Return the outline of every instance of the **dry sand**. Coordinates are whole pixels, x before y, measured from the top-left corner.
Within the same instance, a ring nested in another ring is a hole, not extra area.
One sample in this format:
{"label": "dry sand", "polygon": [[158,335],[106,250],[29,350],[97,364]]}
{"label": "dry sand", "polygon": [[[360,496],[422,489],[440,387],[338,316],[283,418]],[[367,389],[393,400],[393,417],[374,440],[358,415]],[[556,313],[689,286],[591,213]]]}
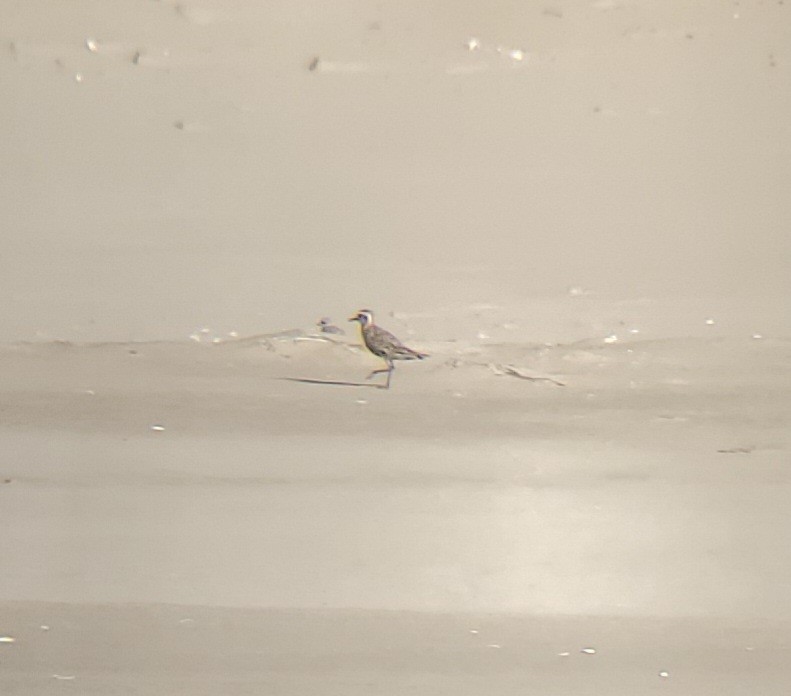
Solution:
{"label": "dry sand", "polygon": [[[778,2],[549,2],[541,3],[141,1],[8,4],[0,34],[2,83],[0,155],[7,166],[0,188],[4,246],[0,268],[0,694],[542,694],[787,694],[791,688],[791,468],[791,320],[789,293],[791,6]],[[398,366],[389,391],[363,378],[376,365],[344,318],[363,305],[373,307],[383,325],[432,358]],[[320,336],[312,323],[329,313],[348,333]]]}

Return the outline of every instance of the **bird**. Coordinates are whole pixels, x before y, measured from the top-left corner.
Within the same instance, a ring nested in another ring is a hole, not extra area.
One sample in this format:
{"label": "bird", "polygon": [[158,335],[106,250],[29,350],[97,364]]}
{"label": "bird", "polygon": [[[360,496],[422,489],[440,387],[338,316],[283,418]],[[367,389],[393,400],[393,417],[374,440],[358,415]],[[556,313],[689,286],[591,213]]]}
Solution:
{"label": "bird", "polygon": [[342,329],[332,324],[330,317],[323,317],[316,324],[319,328],[320,332],[324,333],[333,334],[342,334],[346,333]]}
{"label": "bird", "polygon": [[373,312],[367,309],[361,309],[348,321],[360,323],[363,341],[370,352],[384,360],[387,365],[386,369],[373,370],[366,379],[369,379],[376,374],[387,372],[387,381],[384,388],[389,390],[395,360],[413,360],[426,358],[430,355],[413,350],[405,345],[391,333],[375,324]]}

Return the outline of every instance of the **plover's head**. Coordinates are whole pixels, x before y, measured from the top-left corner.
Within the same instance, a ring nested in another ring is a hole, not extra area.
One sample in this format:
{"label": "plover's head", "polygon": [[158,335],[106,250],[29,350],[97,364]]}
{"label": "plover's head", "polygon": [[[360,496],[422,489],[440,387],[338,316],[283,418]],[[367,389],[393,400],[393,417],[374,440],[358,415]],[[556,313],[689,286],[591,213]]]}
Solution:
{"label": "plover's head", "polygon": [[364,309],[358,311],[356,315],[350,318],[349,317],[349,321],[355,321],[360,323],[364,327],[373,324],[373,314],[370,310]]}

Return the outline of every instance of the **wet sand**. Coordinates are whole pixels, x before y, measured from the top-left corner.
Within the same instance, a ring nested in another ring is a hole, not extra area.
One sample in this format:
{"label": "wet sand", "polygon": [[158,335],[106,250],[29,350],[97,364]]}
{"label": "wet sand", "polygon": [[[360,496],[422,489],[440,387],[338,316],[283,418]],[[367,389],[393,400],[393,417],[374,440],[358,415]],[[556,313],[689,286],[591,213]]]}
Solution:
{"label": "wet sand", "polygon": [[[161,693],[246,692],[416,693],[519,693],[528,688],[550,693],[646,692],[742,693],[757,682],[763,693],[783,693],[791,679],[786,660],[791,624],[787,525],[789,341],[746,336],[537,345],[499,343],[460,348],[453,342],[426,342],[431,361],[399,366],[389,392],[361,379],[374,363],[350,336],[330,339],[300,330],[219,343],[19,344],[2,348],[2,480],[3,631],[17,639],[5,646],[8,684],[20,693],[49,693],[54,674],[72,676],[81,693]],[[555,381],[530,381],[503,371],[508,364],[524,375]]]}
{"label": "wet sand", "polygon": [[300,693],[343,694],[477,694],[494,693],[591,694],[698,694],[705,696],[788,693],[789,624],[765,621],[643,619],[515,616],[367,611],[226,609],[195,606],[16,604],[4,607],[5,620],[19,629],[20,641],[4,660],[4,692],[35,696],[68,690],[84,694],[128,693],[133,694]]}

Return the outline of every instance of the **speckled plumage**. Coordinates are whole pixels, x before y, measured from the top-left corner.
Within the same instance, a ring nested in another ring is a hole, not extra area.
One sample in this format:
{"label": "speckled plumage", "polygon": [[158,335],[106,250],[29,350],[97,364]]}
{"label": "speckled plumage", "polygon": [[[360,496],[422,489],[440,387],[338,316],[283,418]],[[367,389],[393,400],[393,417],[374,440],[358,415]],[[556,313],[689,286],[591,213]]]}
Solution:
{"label": "speckled plumage", "polygon": [[374,324],[373,313],[369,310],[361,310],[348,320],[360,323],[363,341],[370,352],[384,360],[387,365],[387,369],[373,371],[368,377],[384,372],[388,373],[385,388],[389,388],[391,376],[394,369],[393,360],[408,360],[423,359],[430,356],[414,350],[406,346],[390,332]]}

